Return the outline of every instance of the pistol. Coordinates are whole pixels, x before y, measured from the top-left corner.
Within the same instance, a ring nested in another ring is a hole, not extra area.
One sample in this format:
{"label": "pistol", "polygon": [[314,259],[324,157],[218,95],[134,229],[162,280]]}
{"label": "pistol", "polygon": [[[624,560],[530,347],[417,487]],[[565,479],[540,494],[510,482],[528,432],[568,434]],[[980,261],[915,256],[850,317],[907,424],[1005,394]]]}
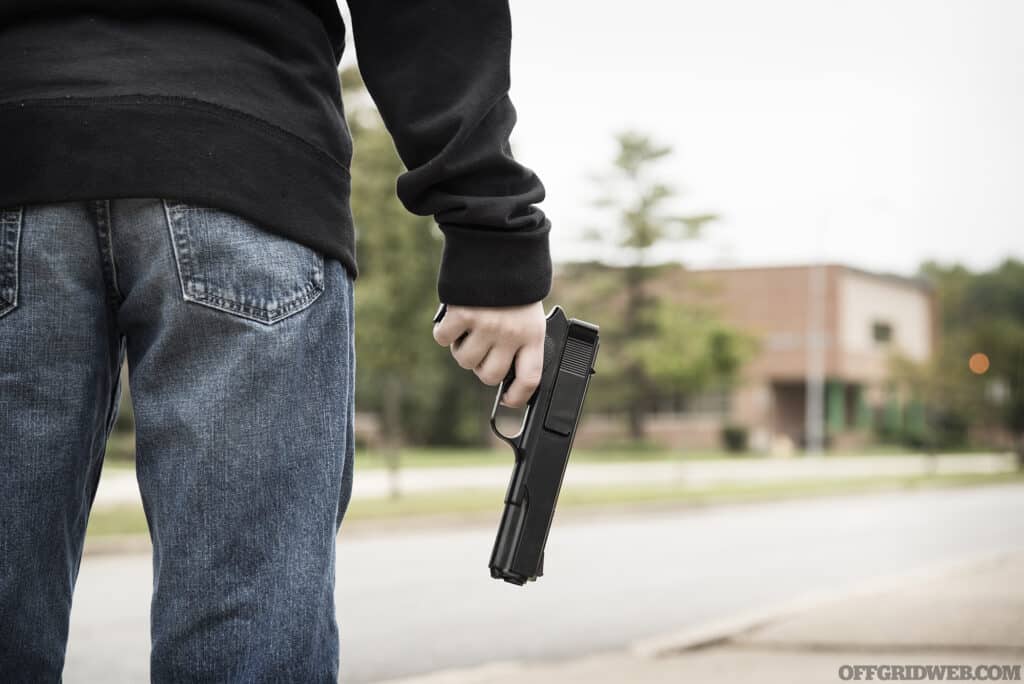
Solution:
{"label": "pistol", "polygon": [[[515,464],[505,498],[505,504],[490,560],[490,571],[493,578],[520,585],[542,576],[545,547],[585,397],[594,368],[599,345],[599,326],[581,320],[568,318],[561,306],[555,305],[546,316],[543,368],[539,385],[527,403],[519,431],[511,436],[502,433],[495,422],[500,400],[505,390],[515,379],[514,363],[499,386],[490,417],[490,426],[495,435],[511,446],[514,452]],[[433,321],[441,321],[447,308],[442,303]]]}

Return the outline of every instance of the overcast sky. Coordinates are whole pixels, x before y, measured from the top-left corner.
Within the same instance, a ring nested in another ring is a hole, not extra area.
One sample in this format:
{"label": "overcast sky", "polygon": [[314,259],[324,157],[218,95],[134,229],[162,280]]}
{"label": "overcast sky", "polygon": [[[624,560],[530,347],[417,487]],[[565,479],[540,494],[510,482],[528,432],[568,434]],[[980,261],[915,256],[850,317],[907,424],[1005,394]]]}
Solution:
{"label": "overcast sky", "polygon": [[594,195],[586,174],[606,167],[614,153],[613,132],[627,128],[643,131],[674,147],[675,155],[664,167],[665,177],[685,192],[684,208],[721,214],[702,241],[685,245],[675,256],[692,266],[798,263],[822,259],[873,269],[911,274],[923,259],[958,260],[976,268],[988,268],[1010,255],[1024,257],[1024,6],[1020,0],[862,0],[842,3],[807,0],[716,0],[712,2],[564,0],[512,0],[512,98],[520,117],[512,139],[518,159],[541,175],[548,193],[541,206],[552,219],[552,247],[555,260],[579,259],[591,253],[578,237],[592,216],[586,205]]}

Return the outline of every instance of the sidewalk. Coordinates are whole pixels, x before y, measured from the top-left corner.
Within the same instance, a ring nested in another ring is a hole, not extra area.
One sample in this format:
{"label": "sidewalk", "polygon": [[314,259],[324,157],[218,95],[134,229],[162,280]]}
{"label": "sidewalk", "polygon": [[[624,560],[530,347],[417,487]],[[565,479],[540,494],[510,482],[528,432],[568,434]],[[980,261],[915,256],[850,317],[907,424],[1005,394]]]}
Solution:
{"label": "sidewalk", "polygon": [[[1018,468],[1014,454],[946,454],[935,456],[917,455],[804,458],[740,458],[729,460],[617,463],[572,463],[566,472],[565,487],[597,487],[675,483],[695,488],[727,484],[753,484],[927,475],[990,474],[1013,472]],[[432,467],[411,467],[399,470],[399,488],[406,494],[475,489],[505,490],[513,467],[510,454],[507,464],[494,466]],[[135,472],[128,469],[105,469],[99,484],[94,506],[101,507],[141,503]],[[390,495],[390,473],[380,468],[356,471],[353,498],[384,498]]]}
{"label": "sidewalk", "polygon": [[775,684],[799,682],[840,682],[841,665],[947,665],[966,666],[999,665],[1020,666],[1024,661],[1024,552],[1016,552],[908,576],[849,593],[844,597],[818,598],[778,609],[775,613],[741,617],[736,620],[638,644],[631,649],[560,663],[496,663],[477,668],[391,681],[387,684],[520,684],[524,681],[539,684],[582,684],[586,682],[628,682],[638,684],[665,684],[677,682]]}

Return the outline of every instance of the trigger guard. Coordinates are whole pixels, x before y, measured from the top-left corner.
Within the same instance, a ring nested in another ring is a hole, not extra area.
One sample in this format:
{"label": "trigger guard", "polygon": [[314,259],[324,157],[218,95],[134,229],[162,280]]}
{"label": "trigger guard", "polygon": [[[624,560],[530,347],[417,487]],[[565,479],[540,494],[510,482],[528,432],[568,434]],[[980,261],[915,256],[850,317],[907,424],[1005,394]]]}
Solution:
{"label": "trigger guard", "polygon": [[526,423],[533,408],[534,403],[532,400],[527,403],[521,424],[517,433],[511,436],[506,435],[499,430],[495,421],[501,397],[506,389],[507,377],[499,386],[491,412],[489,421],[492,432],[499,438],[508,444],[514,449],[518,451],[520,447],[519,441],[525,428]]}

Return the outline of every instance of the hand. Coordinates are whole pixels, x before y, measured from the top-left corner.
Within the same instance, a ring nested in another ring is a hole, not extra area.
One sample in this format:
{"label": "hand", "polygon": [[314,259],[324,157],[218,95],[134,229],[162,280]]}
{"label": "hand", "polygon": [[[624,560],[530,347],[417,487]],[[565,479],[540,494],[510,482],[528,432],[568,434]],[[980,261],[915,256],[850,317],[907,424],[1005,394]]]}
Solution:
{"label": "hand", "polygon": [[452,355],[461,368],[471,369],[483,383],[493,386],[500,384],[515,362],[515,378],[510,387],[506,388],[501,401],[503,405],[514,408],[525,406],[541,380],[546,322],[542,301],[526,305],[506,307],[474,307],[449,305],[442,320],[434,326],[433,335],[438,344],[450,347]]}

